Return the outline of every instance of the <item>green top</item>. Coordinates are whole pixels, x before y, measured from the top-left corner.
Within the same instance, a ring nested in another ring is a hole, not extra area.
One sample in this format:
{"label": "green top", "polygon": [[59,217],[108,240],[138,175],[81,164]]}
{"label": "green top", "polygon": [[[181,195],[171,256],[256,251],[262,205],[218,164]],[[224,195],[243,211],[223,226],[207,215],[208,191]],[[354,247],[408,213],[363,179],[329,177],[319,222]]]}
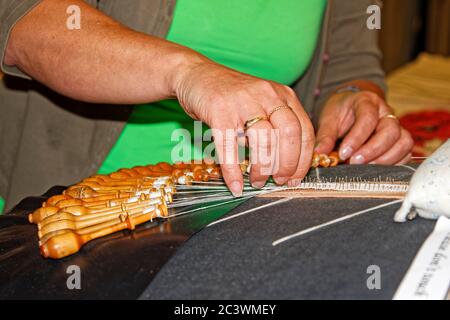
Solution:
{"label": "green top", "polygon": [[[190,47],[219,63],[248,74],[278,82],[289,86],[304,73],[309,64],[315,49],[327,0],[229,0],[177,0],[173,21],[167,37],[168,40]],[[135,106],[134,110],[120,137],[100,168],[99,173],[109,173],[123,167],[129,167],[170,160],[172,150],[179,140],[171,141],[172,132],[178,128],[185,128],[192,132],[193,121],[184,112],[176,100]],[[192,147],[192,155],[187,155],[187,159],[201,158],[201,151]]]}

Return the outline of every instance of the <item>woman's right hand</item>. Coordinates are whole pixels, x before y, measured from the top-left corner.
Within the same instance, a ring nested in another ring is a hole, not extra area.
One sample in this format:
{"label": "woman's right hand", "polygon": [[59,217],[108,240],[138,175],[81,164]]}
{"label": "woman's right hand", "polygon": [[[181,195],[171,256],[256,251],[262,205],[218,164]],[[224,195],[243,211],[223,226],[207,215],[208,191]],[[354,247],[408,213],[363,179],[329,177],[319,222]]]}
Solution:
{"label": "woman's right hand", "polygon": [[[265,117],[269,120],[258,121],[247,130],[248,142],[251,151],[252,163],[250,178],[253,187],[262,188],[271,174],[278,185],[287,183],[291,186],[297,185],[306,174],[310,167],[315,139],[313,126],[296,95],[290,87],[241,73],[206,59],[189,66],[181,75],[175,89],[177,98],[184,109],[191,117],[207,124],[212,129],[212,133],[225,181],[233,194],[237,196],[242,193],[243,185],[243,180],[237,157],[237,151],[238,145],[237,132],[243,132],[245,122],[256,117]],[[269,117],[272,110],[280,106],[289,106],[290,108],[280,108]],[[227,135],[226,131],[232,129],[234,135]],[[271,159],[267,159],[268,154],[272,155]]]}
{"label": "woman's right hand", "polygon": [[[242,131],[245,121],[258,116],[267,116],[276,106],[289,105],[293,110],[282,109],[274,113],[268,121],[259,121],[247,131],[249,135],[260,129],[279,129],[280,137],[276,141],[269,139],[270,133],[258,139],[251,139],[249,144],[253,152],[264,154],[268,150],[279,150],[271,172],[263,172],[261,161],[252,166],[251,181],[255,186],[262,186],[271,173],[280,184],[289,180],[293,183],[304,176],[310,165],[314,139],[312,126],[300,103],[292,90],[285,86],[237,72],[215,63],[190,49],[160,38],[133,31],[100,12],[81,0],[62,0],[58,1],[42,1],[16,23],[8,40],[4,61],[9,66],[14,66],[56,92],[80,101],[105,104],[132,104],[147,103],[177,97],[188,114],[204,122],[216,131],[215,142],[219,158],[238,147],[236,139],[218,136],[227,129]],[[238,195],[242,192],[243,180],[237,161],[222,164],[225,181],[234,194]],[[76,4],[83,13],[83,28],[73,31],[67,31],[65,9]]]}

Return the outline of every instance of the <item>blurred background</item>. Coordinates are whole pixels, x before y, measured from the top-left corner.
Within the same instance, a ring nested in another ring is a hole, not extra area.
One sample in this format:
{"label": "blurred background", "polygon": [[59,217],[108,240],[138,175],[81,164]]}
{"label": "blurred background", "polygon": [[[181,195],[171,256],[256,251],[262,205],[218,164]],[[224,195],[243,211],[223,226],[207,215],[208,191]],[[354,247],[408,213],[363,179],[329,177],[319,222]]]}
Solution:
{"label": "blurred background", "polygon": [[389,88],[387,99],[402,123],[412,134],[415,141],[414,155],[419,156],[427,156],[443,142],[450,137],[450,0],[383,0],[382,16],[382,27],[380,35],[380,47],[383,52],[384,57],[382,65],[387,75],[387,81]]}

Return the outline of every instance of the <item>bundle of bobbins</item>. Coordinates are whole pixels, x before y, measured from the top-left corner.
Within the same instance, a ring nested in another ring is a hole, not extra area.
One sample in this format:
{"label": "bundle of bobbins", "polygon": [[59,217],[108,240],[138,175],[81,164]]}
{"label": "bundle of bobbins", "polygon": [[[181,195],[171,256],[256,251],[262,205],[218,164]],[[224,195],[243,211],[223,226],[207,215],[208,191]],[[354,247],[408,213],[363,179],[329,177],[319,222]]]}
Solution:
{"label": "bundle of bobbins", "polygon": [[[179,163],[171,164],[162,162],[155,165],[137,166],[130,169],[121,169],[108,175],[93,175],[66,189],[62,194],[53,196],[43,203],[41,207],[28,215],[29,221],[37,225],[41,256],[48,258],[59,259],[78,252],[83,245],[90,241],[125,229],[134,230],[137,225],[157,219],[170,218],[169,209],[189,207],[198,204],[207,204],[212,203],[216,206],[230,201],[234,201],[221,176],[220,166],[208,161],[194,161],[190,163]],[[241,169],[244,174],[244,190],[242,198],[247,198],[275,190],[277,186],[270,181],[263,189],[253,189],[250,184],[248,175],[249,169],[248,161],[241,164]],[[329,155],[313,155],[311,168],[336,166],[339,162],[338,154],[334,152]],[[188,213],[194,210],[178,211],[176,215]]]}
{"label": "bundle of bobbins", "polygon": [[320,154],[314,153],[313,155],[311,167],[313,168],[322,167],[332,167],[336,166],[340,163],[340,159],[338,153],[339,152],[333,151],[328,155],[324,154]]}

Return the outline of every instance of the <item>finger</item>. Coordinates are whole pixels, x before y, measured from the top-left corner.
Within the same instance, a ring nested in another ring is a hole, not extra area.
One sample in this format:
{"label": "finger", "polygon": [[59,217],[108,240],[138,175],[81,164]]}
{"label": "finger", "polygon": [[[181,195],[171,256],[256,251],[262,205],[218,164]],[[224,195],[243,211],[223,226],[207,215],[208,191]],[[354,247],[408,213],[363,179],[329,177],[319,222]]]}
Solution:
{"label": "finger", "polygon": [[249,143],[251,168],[250,171],[250,181],[253,187],[258,188],[262,188],[272,173],[274,164],[276,160],[277,140],[271,125],[268,121],[260,121],[247,130],[247,134]]}
{"label": "finger", "polygon": [[388,118],[383,118],[385,119],[381,119],[375,133],[369,140],[369,141],[354,153],[350,160],[350,164],[361,164],[370,162],[380,157],[387,152],[394,146],[396,142],[400,137],[400,128],[397,120]]}
{"label": "finger", "polygon": [[238,148],[236,136],[232,123],[224,122],[212,127],[212,134],[214,141],[218,158],[221,168],[223,177],[227,186],[228,186],[233,195],[237,197],[242,195],[243,185],[243,179],[238,160]]}
{"label": "finger", "polygon": [[297,186],[306,175],[310,169],[315,141],[315,135],[313,126],[309,118],[305,113],[304,117],[300,120],[302,124],[302,137],[301,152],[300,156],[299,165],[295,174],[292,179],[293,181],[292,186]]}
{"label": "finger", "polygon": [[398,165],[402,165],[410,163],[412,158],[412,153],[408,153],[407,156],[405,156],[402,160],[395,164]]}
{"label": "finger", "polygon": [[[265,120],[261,120],[254,124],[245,132],[248,139],[248,144],[250,152],[250,161],[251,165],[250,174],[250,181],[253,187],[258,188],[262,188],[272,173],[272,171],[275,161],[275,157],[277,145],[276,137],[273,136],[274,133],[273,128],[269,121]],[[239,115],[243,125],[249,120],[258,117],[267,117],[265,110],[261,106],[254,104],[242,106],[239,110]]]}
{"label": "finger", "polygon": [[367,99],[366,99],[359,102],[355,109],[355,120],[354,124],[342,142],[339,151],[339,156],[342,160],[346,160],[353,156],[356,150],[360,149],[363,144],[367,141],[377,127],[379,119],[378,110],[377,106]]}
{"label": "finger", "polygon": [[313,126],[309,117],[298,99],[295,95],[295,93],[292,93],[287,101],[292,110],[297,117],[301,127],[301,138],[300,155],[296,171],[295,172],[288,182],[288,185],[292,187],[294,186],[298,186],[309,170],[311,166],[311,162],[315,140],[315,135]]}
{"label": "finger", "polygon": [[409,161],[408,155],[411,155],[411,151],[413,146],[413,141],[409,133],[405,129],[401,128],[400,131],[400,137],[393,147],[382,155],[371,162],[371,163],[376,164],[394,164],[402,162],[405,160]]}
{"label": "finger", "polygon": [[[289,108],[283,108],[272,113],[269,120],[276,132],[277,144],[275,163],[272,174],[277,184],[285,184],[292,175],[296,172],[300,156],[301,144],[301,125],[295,113]],[[287,104],[286,103],[272,104],[276,106],[282,106]],[[271,110],[266,113],[270,114]]]}
{"label": "finger", "polygon": [[320,119],[319,123],[319,127],[316,136],[316,143],[315,152],[321,154],[328,154],[333,151],[336,141],[339,137],[339,124],[335,117],[333,113],[329,113],[323,112],[324,116]]}

